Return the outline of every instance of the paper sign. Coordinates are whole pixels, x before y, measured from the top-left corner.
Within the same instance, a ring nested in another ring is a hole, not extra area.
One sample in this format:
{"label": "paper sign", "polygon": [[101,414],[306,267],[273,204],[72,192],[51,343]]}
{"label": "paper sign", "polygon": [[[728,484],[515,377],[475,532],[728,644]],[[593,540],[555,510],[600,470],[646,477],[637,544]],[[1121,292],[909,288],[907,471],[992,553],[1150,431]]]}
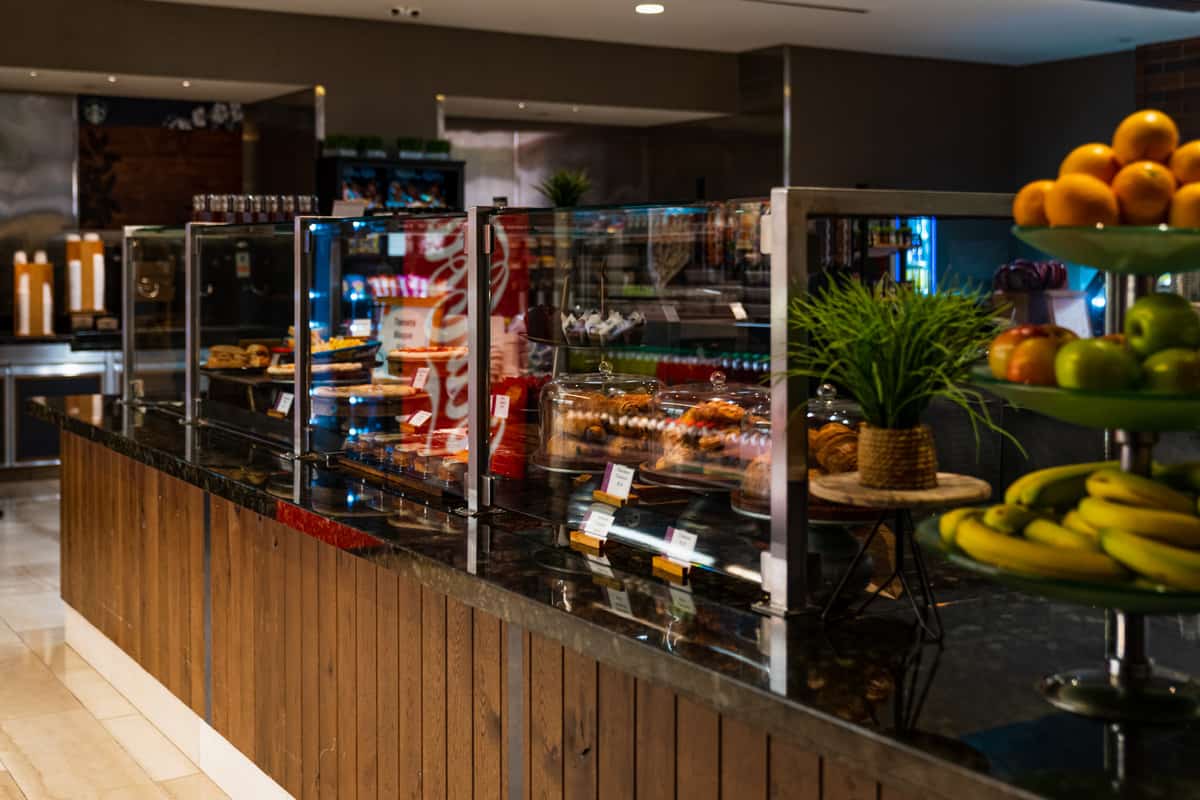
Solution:
{"label": "paper sign", "polygon": [[585,556],[587,567],[592,573],[609,578],[614,578],[615,576],[609,560],[606,556],[598,554],[596,555],[588,554]]}
{"label": "paper sign", "polygon": [[737,321],[743,321],[748,318],[748,314],[741,302],[732,302],[730,305],[730,309],[733,316]]}
{"label": "paper sign", "polygon": [[409,424],[418,429],[428,422],[432,415],[427,411],[422,410],[413,414],[409,420]]}
{"label": "paper sign", "polygon": [[238,250],[235,255],[236,277],[240,279],[247,279],[251,277],[251,269],[250,252],[247,250]]}
{"label": "paper sign", "polygon": [[695,551],[695,547],[699,537],[679,528],[668,527],[665,539],[668,546],[665,555],[673,562],[686,566],[690,566],[691,558]]}
{"label": "paper sign", "polygon": [[630,602],[628,593],[622,590],[607,588],[605,590],[608,600],[609,605],[613,610],[619,614],[627,616],[633,616],[632,607]]}
{"label": "paper sign", "polygon": [[418,391],[423,390],[428,380],[429,372],[429,367],[421,367],[416,370],[412,383],[412,388]]}
{"label": "paper sign", "polygon": [[603,493],[622,500],[628,499],[636,471],[631,467],[610,462],[606,467],[601,489]]}
{"label": "paper sign", "polygon": [[676,306],[669,304],[663,304],[662,309],[666,321],[673,323],[679,323],[680,319]]}
{"label": "paper sign", "polygon": [[272,354],[269,366],[274,367],[278,366],[280,362],[282,357],[281,353],[276,352]]}
{"label": "paper sign", "polygon": [[275,411],[282,416],[287,416],[290,412],[294,402],[294,395],[289,392],[280,392],[273,409]]}
{"label": "paper sign", "polygon": [[501,394],[493,396],[493,412],[492,416],[498,419],[507,419],[509,415],[510,397],[506,394]]}
{"label": "paper sign", "polygon": [[592,505],[584,517],[582,529],[586,535],[605,541],[614,523],[615,517],[611,511],[611,507],[598,503]]}
{"label": "paper sign", "polygon": [[683,587],[671,585],[669,589],[672,602],[672,608],[677,611],[687,615],[695,615],[697,610],[690,587]]}
{"label": "paper sign", "polygon": [[380,322],[380,339],[382,343],[381,350],[387,352],[401,348],[420,348],[429,346],[429,331],[441,322],[441,317],[434,305],[436,301],[426,298],[405,298],[401,301],[387,303],[385,311]]}

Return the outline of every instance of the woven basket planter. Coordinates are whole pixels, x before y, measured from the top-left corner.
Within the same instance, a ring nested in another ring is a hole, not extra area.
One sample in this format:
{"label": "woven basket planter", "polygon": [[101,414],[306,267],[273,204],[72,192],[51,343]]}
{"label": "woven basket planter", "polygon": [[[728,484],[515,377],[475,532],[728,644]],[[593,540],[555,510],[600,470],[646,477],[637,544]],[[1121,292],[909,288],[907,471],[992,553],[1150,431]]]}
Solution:
{"label": "woven basket planter", "polygon": [[881,489],[931,489],[937,486],[937,461],[932,432],[926,424],[908,429],[893,429],[877,428],[864,423],[859,427],[858,460],[859,482],[865,487]]}

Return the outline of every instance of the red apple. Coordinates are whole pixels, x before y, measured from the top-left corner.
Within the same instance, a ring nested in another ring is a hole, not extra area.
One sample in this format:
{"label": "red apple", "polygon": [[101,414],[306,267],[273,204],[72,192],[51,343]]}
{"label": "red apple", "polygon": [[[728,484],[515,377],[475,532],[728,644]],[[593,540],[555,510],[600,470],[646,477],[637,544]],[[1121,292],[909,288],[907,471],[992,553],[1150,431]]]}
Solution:
{"label": "red apple", "polygon": [[1030,338],[1049,336],[1048,332],[1041,330],[1041,326],[1033,325],[1022,325],[1007,330],[996,336],[989,347],[988,356],[989,367],[993,376],[1000,381],[1006,379],[1009,361],[1017,345]]}
{"label": "red apple", "polygon": [[1055,361],[1058,350],[1062,343],[1058,338],[1049,336],[1027,338],[1014,348],[1008,363],[1006,379],[1011,382],[1050,386],[1056,385]]}

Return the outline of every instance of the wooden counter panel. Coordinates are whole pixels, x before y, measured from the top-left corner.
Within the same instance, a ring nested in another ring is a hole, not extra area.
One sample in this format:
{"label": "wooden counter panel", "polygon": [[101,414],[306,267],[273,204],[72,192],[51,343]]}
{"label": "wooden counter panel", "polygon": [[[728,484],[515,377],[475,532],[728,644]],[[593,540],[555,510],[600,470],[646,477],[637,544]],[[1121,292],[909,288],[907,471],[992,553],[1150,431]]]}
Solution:
{"label": "wooden counter panel", "polygon": [[[509,654],[511,624],[361,558],[72,435],[63,435],[62,592],[64,599],[202,717],[211,709],[210,724],[296,798],[494,800],[508,797],[510,715],[519,714],[523,796],[548,800],[730,798],[753,800],[868,800],[903,797],[854,769],[767,734],[752,722],[719,715],[703,701],[640,679],[545,637],[519,630],[520,653]],[[520,656],[522,697],[515,704],[509,696],[509,655]],[[205,615],[211,620],[211,671],[205,674]],[[208,573],[205,569],[205,503],[208,507]]]}

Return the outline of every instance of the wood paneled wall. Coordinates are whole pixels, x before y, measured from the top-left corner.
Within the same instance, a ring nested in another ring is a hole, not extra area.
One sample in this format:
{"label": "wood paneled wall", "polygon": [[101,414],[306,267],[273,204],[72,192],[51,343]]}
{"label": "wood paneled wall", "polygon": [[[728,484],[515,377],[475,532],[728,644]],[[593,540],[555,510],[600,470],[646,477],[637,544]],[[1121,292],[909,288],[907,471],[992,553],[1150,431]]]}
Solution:
{"label": "wood paneled wall", "polygon": [[[352,800],[497,800],[510,797],[510,779],[522,787],[522,800],[700,800],[904,800],[869,777],[652,682],[646,682],[542,636],[513,628],[494,616],[355,556],[72,435],[63,435],[63,598],[295,797]],[[509,703],[508,641],[519,642],[520,698]],[[205,588],[211,617],[211,652],[204,654]],[[520,730],[520,753],[510,762],[509,730]],[[208,505],[209,581],[204,576],[206,501]],[[512,761],[520,763],[520,775],[508,774]]]}

